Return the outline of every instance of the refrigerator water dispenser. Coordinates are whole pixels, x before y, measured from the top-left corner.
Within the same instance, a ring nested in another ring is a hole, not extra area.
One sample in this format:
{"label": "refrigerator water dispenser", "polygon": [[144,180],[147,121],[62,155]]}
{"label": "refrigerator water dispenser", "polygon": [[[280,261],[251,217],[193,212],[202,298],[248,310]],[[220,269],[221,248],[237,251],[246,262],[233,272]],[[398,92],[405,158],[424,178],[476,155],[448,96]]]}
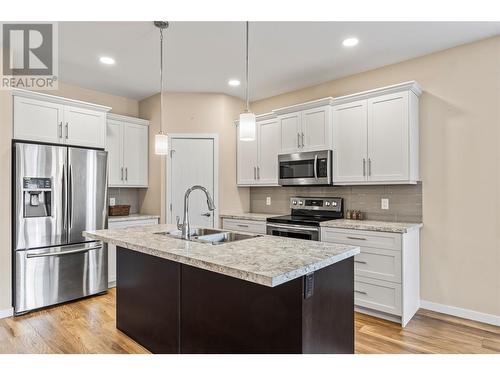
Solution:
{"label": "refrigerator water dispenser", "polygon": [[37,217],[47,217],[51,216],[52,208],[52,187],[51,178],[41,178],[23,177],[23,184],[24,208],[24,218]]}

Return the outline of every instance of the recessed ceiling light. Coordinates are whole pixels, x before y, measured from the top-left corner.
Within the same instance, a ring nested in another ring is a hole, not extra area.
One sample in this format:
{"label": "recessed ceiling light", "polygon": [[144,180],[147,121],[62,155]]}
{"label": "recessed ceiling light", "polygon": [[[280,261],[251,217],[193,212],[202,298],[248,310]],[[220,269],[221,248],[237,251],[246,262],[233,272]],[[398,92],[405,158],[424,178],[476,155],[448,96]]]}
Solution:
{"label": "recessed ceiling light", "polygon": [[236,79],[230,79],[228,82],[229,85],[235,87],[239,86],[240,85],[240,81]]}
{"label": "recessed ceiling light", "polygon": [[346,39],[342,42],[343,46],[347,47],[351,47],[356,46],[359,42],[359,40],[358,39],[353,37],[354,38],[348,38]]}
{"label": "recessed ceiling light", "polygon": [[115,64],[115,60],[113,58],[105,56],[103,56],[99,58],[99,61],[104,64],[109,65],[113,65]]}

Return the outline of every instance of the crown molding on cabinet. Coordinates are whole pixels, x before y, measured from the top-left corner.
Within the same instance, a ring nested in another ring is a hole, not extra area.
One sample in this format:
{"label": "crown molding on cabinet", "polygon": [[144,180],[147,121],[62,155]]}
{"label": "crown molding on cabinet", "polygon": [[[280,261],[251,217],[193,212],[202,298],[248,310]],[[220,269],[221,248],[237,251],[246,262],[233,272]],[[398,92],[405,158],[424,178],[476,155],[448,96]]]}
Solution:
{"label": "crown molding on cabinet", "polygon": [[20,89],[14,88],[16,89],[12,89],[12,96],[16,96],[39,100],[64,105],[68,105],[83,108],[89,109],[102,112],[107,112],[111,110],[111,107],[101,105],[82,101],[78,100],[61,97],[32,91],[28,90]]}
{"label": "crown molding on cabinet", "polygon": [[315,108],[326,105],[333,105],[334,101],[334,98],[330,97],[320,99],[316,100],[298,104],[290,106],[279,108],[271,111],[276,116],[294,112]]}
{"label": "crown molding on cabinet", "polygon": [[121,121],[129,123],[133,123],[139,125],[149,126],[150,124],[149,120],[139,118],[111,113],[107,113],[107,120]]}
{"label": "crown molding on cabinet", "polygon": [[374,89],[352,94],[339,97],[333,98],[333,105],[337,105],[355,101],[360,100],[367,99],[378,96],[394,93],[405,91],[411,91],[418,97],[422,94],[422,90],[416,81],[408,81],[401,83],[397,84]]}

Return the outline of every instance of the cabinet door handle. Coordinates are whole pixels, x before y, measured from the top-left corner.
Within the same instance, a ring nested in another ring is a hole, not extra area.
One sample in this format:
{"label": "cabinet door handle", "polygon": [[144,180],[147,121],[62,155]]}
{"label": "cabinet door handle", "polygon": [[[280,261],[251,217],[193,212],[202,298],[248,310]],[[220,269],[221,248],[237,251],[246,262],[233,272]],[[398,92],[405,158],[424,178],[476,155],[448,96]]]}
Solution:
{"label": "cabinet door handle", "polygon": [[366,176],[366,160],[367,159],[363,158],[363,176]]}
{"label": "cabinet door handle", "polygon": [[125,167],[125,180],[128,181],[128,167]]}
{"label": "cabinet door handle", "polygon": [[365,261],[354,260],[355,263],[363,264],[367,264],[367,262]]}
{"label": "cabinet door handle", "polygon": [[254,180],[258,179],[257,178],[256,171],[256,167],[255,166],[253,167],[254,171]]}
{"label": "cabinet door handle", "polygon": [[242,224],[237,224],[238,227],[248,228],[249,226],[250,225]]}
{"label": "cabinet door handle", "polygon": [[357,240],[366,240],[366,238],[356,237],[347,236],[348,239]]}
{"label": "cabinet door handle", "polygon": [[371,176],[371,158],[368,158],[368,176]]}
{"label": "cabinet door handle", "polygon": [[355,290],[355,294],[356,293],[364,295],[367,295],[367,292],[362,291],[358,290]]}
{"label": "cabinet door handle", "polygon": [[121,167],[121,178],[122,182],[124,178],[124,169],[125,168]]}
{"label": "cabinet door handle", "polygon": [[298,148],[302,147],[300,145],[300,133],[297,133],[297,146]]}
{"label": "cabinet door handle", "polygon": [[62,120],[59,124],[58,129],[59,130],[58,133],[59,138],[62,138],[63,137],[63,133],[61,132],[63,132],[62,127]]}
{"label": "cabinet door handle", "polygon": [[260,179],[260,168],[261,167],[257,166],[257,179]]}
{"label": "cabinet door handle", "polygon": [[64,138],[68,139],[69,135],[69,125],[67,121],[65,125],[66,131],[66,137]]}
{"label": "cabinet door handle", "polygon": [[302,131],[301,136],[301,142],[302,146],[301,146],[303,149],[304,145],[304,134]]}

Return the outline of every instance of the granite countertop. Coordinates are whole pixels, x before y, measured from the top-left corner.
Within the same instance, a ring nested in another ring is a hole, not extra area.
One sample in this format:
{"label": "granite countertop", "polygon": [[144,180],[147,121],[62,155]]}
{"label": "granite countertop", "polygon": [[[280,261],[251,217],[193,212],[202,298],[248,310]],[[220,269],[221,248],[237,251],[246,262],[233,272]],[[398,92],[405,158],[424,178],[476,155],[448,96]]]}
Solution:
{"label": "granite countertop", "polygon": [[229,276],[270,287],[277,286],[360,253],[360,248],[356,246],[326,243],[273,236],[263,236],[217,245],[199,243],[175,238],[155,233],[170,230],[174,230],[176,226],[169,224],[117,229],[102,230],[83,232],[84,236],[91,239],[99,240],[136,251]]}
{"label": "granite countertop", "polygon": [[325,227],[345,229],[350,229],[372,231],[386,232],[397,233],[406,233],[406,232],[421,228],[424,225],[421,223],[413,223],[391,222],[381,221],[363,220],[336,219],[338,220],[332,220],[319,223],[321,227]]}
{"label": "granite countertop", "polygon": [[138,214],[131,214],[127,216],[108,216],[108,222],[116,222],[127,221],[140,220],[155,219],[159,219],[158,215]]}
{"label": "granite countertop", "polygon": [[241,213],[228,213],[220,214],[220,218],[237,219],[249,220],[262,221],[266,221],[268,217],[280,216],[279,214],[261,213],[252,213],[248,212],[244,213],[239,212]]}

